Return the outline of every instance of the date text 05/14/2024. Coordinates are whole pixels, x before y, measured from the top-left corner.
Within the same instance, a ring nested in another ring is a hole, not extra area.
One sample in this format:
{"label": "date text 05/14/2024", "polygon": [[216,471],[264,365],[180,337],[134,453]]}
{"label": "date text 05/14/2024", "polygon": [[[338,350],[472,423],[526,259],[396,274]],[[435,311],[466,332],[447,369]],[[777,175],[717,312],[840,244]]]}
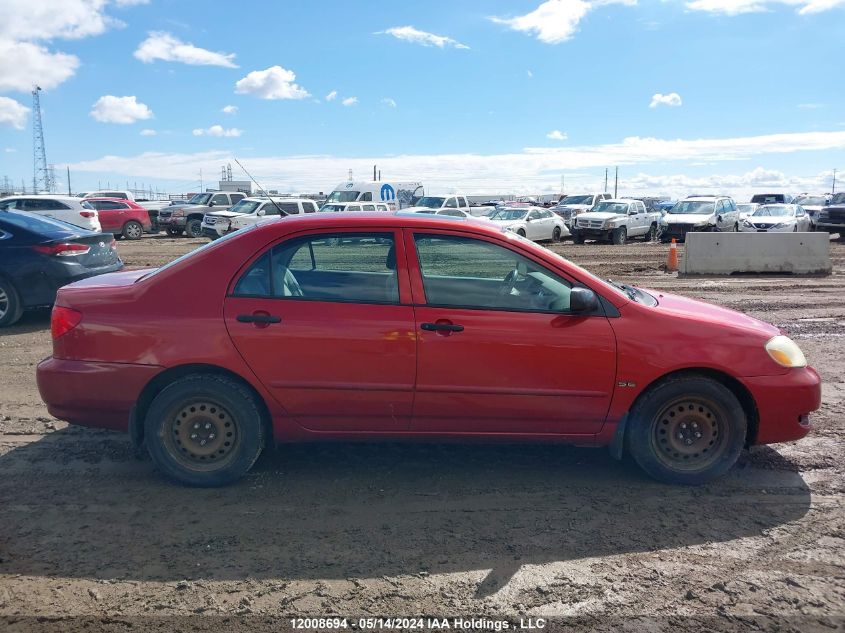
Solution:
{"label": "date text 05/14/2024", "polygon": [[520,618],[518,622],[501,619],[491,619],[480,617],[454,617],[448,618],[424,617],[376,617],[356,618],[334,617],[302,617],[289,619],[293,630],[312,630],[349,629],[366,631],[399,629],[404,630],[485,630],[492,631],[515,630],[540,630],[545,628],[546,620],[542,618]]}

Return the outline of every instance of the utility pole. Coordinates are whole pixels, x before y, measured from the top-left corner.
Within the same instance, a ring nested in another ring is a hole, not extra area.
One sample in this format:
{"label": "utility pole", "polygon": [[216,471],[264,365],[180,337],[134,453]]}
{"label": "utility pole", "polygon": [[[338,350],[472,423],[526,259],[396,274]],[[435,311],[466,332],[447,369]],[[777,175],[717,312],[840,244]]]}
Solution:
{"label": "utility pole", "polygon": [[618,191],[618,165],[615,169],[615,173],[614,194],[614,199],[618,198],[617,197]]}
{"label": "utility pole", "polygon": [[375,182],[377,178],[376,179],[377,173],[377,167],[375,164],[373,167],[373,181]]}
{"label": "utility pole", "polygon": [[834,167],[833,172],[832,190],[832,194],[835,194],[836,190],[836,171],[837,171]]}
{"label": "utility pole", "polygon": [[40,104],[40,95],[41,87],[36,85],[32,91],[33,109],[33,193],[37,193],[39,189],[49,192],[53,191],[46,156],[42,119]]}
{"label": "utility pole", "polygon": [[67,166],[67,180],[68,196],[71,196],[71,183],[69,166]]}
{"label": "utility pole", "polygon": [[606,168],[605,173],[605,177],[604,192],[607,192],[608,180],[608,168]]}

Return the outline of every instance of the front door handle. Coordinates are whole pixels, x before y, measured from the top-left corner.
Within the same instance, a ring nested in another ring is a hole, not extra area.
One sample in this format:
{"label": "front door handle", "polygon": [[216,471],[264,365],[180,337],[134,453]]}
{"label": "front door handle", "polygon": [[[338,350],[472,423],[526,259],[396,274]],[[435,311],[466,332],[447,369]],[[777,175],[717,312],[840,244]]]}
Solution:
{"label": "front door handle", "polygon": [[450,323],[422,323],[420,328],[426,331],[443,332],[461,332],[464,330],[464,326]]}
{"label": "front door handle", "polygon": [[280,323],[282,319],[278,316],[258,313],[259,314],[241,315],[236,316],[236,321],[243,323],[266,324],[271,324]]}

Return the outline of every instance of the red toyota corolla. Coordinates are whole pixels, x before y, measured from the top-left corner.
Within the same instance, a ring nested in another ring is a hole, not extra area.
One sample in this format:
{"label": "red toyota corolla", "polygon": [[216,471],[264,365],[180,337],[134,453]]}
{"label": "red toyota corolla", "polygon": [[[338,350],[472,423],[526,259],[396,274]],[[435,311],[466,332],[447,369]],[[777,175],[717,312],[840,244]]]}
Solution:
{"label": "red toyota corolla", "polygon": [[587,446],[609,445],[616,457],[627,451],[653,478],[696,485],[723,474],[734,464],[743,446],[795,440],[810,431],[809,414],[820,406],[820,380],[796,344],[772,326],[736,312],[681,297],[605,282],[538,245],[480,222],[414,214],[357,214],[314,214],[261,223],[211,243],[159,269],[107,274],[61,288],[52,319],[53,355],[38,366],[38,386],[51,414],[70,423],[128,431],[136,444],[144,444],[161,472],[187,485],[212,486],[233,482],[248,471],[266,443],[325,439],[458,437],[558,441]]}

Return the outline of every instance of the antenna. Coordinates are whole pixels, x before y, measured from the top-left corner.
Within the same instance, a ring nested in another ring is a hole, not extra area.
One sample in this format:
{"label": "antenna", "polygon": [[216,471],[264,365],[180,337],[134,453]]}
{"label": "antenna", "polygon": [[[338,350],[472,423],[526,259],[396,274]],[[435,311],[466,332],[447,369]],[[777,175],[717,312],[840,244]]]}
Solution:
{"label": "antenna", "polygon": [[37,194],[39,190],[53,192],[53,183],[50,170],[47,163],[39,94],[42,89],[36,85],[32,91],[33,107],[33,192]]}
{"label": "antenna", "polygon": [[236,157],[234,159],[236,163],[259,189],[263,194],[266,197],[270,200],[279,212],[280,216],[284,216],[289,215],[282,210],[273,198],[269,196],[265,190],[261,186],[243,166]]}

